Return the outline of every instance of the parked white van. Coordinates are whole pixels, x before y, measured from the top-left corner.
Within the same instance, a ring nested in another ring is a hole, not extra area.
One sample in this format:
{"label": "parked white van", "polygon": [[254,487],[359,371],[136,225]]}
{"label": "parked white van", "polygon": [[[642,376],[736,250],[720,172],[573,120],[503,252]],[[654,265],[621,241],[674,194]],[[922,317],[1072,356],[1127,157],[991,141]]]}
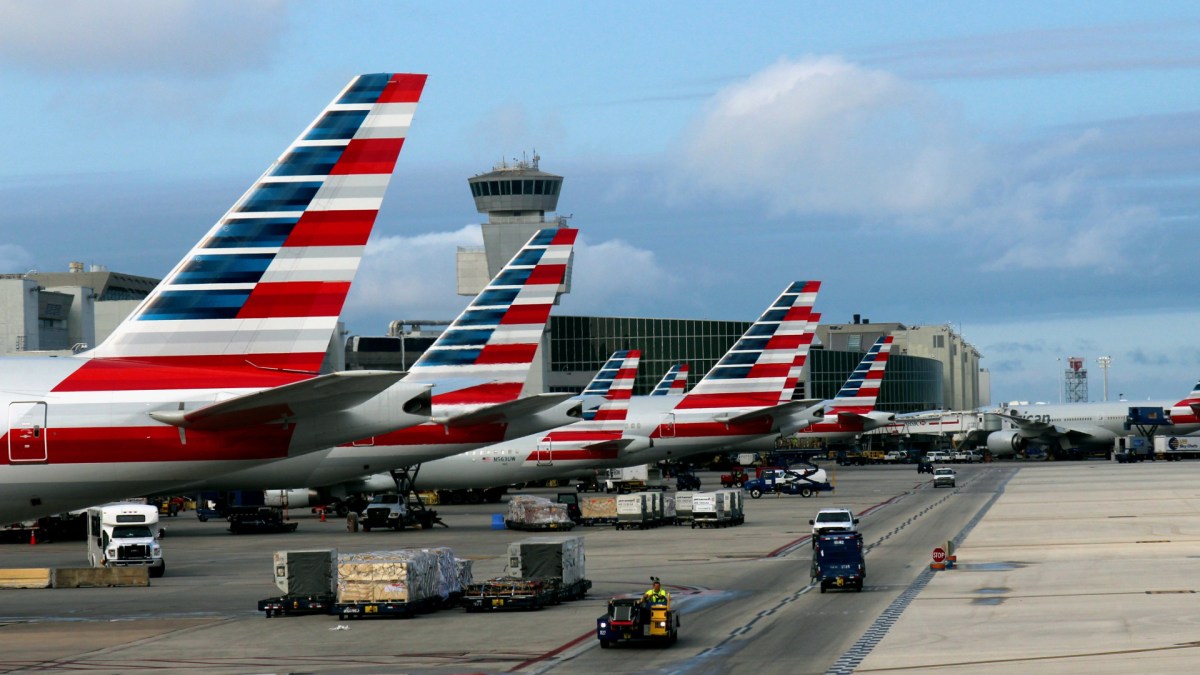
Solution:
{"label": "parked white van", "polygon": [[88,561],[92,567],[147,566],[151,577],[161,577],[166,570],[158,537],[159,508],[154,505],[130,503],[113,503],[89,508],[87,512],[88,534]]}
{"label": "parked white van", "polygon": [[951,461],[951,457],[950,453],[942,451],[930,451],[925,456],[925,460],[928,462],[947,462]]}

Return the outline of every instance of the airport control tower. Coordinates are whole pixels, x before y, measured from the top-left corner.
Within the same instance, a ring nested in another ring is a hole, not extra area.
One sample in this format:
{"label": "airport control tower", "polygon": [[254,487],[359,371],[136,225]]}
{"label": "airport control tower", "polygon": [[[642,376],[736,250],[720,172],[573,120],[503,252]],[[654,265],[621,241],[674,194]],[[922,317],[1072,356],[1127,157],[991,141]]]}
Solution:
{"label": "airport control tower", "polygon": [[[461,295],[476,295],[538,230],[553,226],[566,226],[564,217],[547,218],[546,213],[555,213],[563,177],[541,171],[538,165],[540,158],[535,152],[532,159],[498,163],[490,172],[467,179],[478,212],[488,214],[488,222],[481,224],[484,243],[483,249],[459,248],[457,254],[457,292]],[[570,270],[568,266],[564,292],[570,292]]]}

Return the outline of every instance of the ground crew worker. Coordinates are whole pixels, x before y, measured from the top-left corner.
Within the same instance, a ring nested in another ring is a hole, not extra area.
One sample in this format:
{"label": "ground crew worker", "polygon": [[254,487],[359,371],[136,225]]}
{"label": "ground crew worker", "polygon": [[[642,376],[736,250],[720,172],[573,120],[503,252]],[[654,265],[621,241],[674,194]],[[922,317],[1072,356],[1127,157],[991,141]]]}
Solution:
{"label": "ground crew worker", "polygon": [[669,592],[663,589],[659,580],[655,578],[651,589],[646,591],[643,596],[644,602],[648,605],[669,605],[670,600],[670,596]]}

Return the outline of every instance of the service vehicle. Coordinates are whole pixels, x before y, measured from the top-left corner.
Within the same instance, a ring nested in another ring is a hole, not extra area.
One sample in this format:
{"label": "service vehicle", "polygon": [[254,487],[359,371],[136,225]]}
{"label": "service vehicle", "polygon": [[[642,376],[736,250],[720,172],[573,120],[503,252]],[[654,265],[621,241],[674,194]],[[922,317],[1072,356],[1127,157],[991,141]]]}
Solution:
{"label": "service vehicle", "polygon": [[677,642],[680,623],[678,612],[670,607],[670,600],[665,604],[652,604],[641,598],[614,598],[609,600],[606,614],[597,619],[597,635],[601,648],[608,648],[620,642],[643,641],[651,641],[658,642],[665,646]]}
{"label": "service vehicle", "polygon": [[954,452],[952,456],[952,461],[958,463],[973,463],[982,461],[982,456],[977,452],[963,450]]}
{"label": "service vehicle", "polygon": [[[446,527],[436,511],[426,508],[423,502],[418,499],[410,500],[404,495],[392,493],[374,495],[359,517],[359,522],[364,532],[370,532],[372,528],[388,528],[396,530],[412,527],[427,530],[436,524]],[[566,524],[574,526],[572,522]]]}
{"label": "service vehicle", "polygon": [[158,530],[160,508],[156,505],[131,503],[113,503],[89,508],[87,514],[88,562],[93,567],[117,567],[140,566],[148,567],[150,577],[161,577],[166,572],[162,549],[158,541],[162,531]]}
{"label": "service vehicle", "polygon": [[769,493],[799,495],[803,497],[810,497],[819,492],[834,490],[833,485],[829,482],[825,471],[814,467],[810,470],[776,469],[764,470],[758,473],[760,477],[746,481],[744,488],[755,499]]}
{"label": "service vehicle", "polygon": [[812,526],[812,532],[814,547],[819,536],[825,534],[841,532],[857,532],[858,519],[849,508],[822,508],[810,522]]}
{"label": "service vehicle", "polygon": [[745,482],[750,478],[742,466],[734,466],[730,473],[721,475],[720,480],[722,487],[743,487]]}
{"label": "service vehicle", "polygon": [[934,469],[934,487],[955,487],[955,481],[956,475],[953,469],[943,467]]}
{"label": "service vehicle", "polygon": [[866,575],[866,569],[863,554],[863,541],[862,534],[858,532],[837,532],[822,534],[814,537],[811,577],[814,584],[819,583],[822,594],[829,588],[852,589],[861,592]]}
{"label": "service vehicle", "polygon": [[903,450],[896,451],[889,451],[885,453],[883,460],[886,463],[906,463],[910,461],[910,457],[908,452]]}
{"label": "service vehicle", "polygon": [[949,462],[952,458],[949,452],[942,451],[933,451],[926,453],[925,458],[926,461],[931,463],[938,462]]}
{"label": "service vehicle", "polygon": [[663,479],[663,473],[661,469],[650,465],[640,465],[636,466],[608,469],[604,484],[605,493],[626,493],[638,490],[666,490],[667,486]]}
{"label": "service vehicle", "polygon": [[286,521],[283,510],[277,507],[261,506],[243,506],[241,507],[230,507],[227,511],[227,518],[230,524],[229,531],[235,534],[257,534],[294,532],[299,524],[295,521]]}

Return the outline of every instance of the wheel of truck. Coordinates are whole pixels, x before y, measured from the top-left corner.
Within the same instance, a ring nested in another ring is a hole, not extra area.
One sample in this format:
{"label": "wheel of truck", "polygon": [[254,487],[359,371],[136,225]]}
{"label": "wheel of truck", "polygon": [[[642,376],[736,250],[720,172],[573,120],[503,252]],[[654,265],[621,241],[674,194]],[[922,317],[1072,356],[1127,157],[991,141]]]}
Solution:
{"label": "wheel of truck", "polygon": [[349,510],[347,506],[343,503],[339,502],[335,507],[335,511],[336,515],[340,518],[344,518],[348,516]]}
{"label": "wheel of truck", "polygon": [[363,531],[368,533],[371,529],[371,527],[369,523],[363,522],[361,526]]}
{"label": "wheel of truck", "polygon": [[469,504],[475,505],[480,504],[484,501],[483,496],[480,492],[475,490],[471,490],[466,494],[466,499]]}
{"label": "wheel of truck", "polygon": [[200,522],[207,522],[208,519],[207,516],[202,515],[198,515],[198,518]]}
{"label": "wheel of truck", "polygon": [[612,644],[611,641],[604,639],[600,639],[600,646],[602,649],[606,649],[610,648]]}
{"label": "wheel of truck", "polygon": [[739,480],[735,482],[735,486],[738,488],[743,488],[745,483],[745,481],[743,480]]}
{"label": "wheel of truck", "polygon": [[800,491],[800,496],[807,498],[812,497],[814,493],[812,489],[808,487],[803,487]]}
{"label": "wheel of truck", "polygon": [[826,586],[823,581],[820,586],[820,593],[824,594],[826,591]]}
{"label": "wheel of truck", "polygon": [[750,496],[754,499],[757,499],[761,497],[763,493],[761,489],[758,488],[754,488],[749,491]]}
{"label": "wheel of truck", "polygon": [[163,576],[165,573],[165,561],[162,566],[156,567],[150,567],[149,572],[150,577],[158,578]]}

